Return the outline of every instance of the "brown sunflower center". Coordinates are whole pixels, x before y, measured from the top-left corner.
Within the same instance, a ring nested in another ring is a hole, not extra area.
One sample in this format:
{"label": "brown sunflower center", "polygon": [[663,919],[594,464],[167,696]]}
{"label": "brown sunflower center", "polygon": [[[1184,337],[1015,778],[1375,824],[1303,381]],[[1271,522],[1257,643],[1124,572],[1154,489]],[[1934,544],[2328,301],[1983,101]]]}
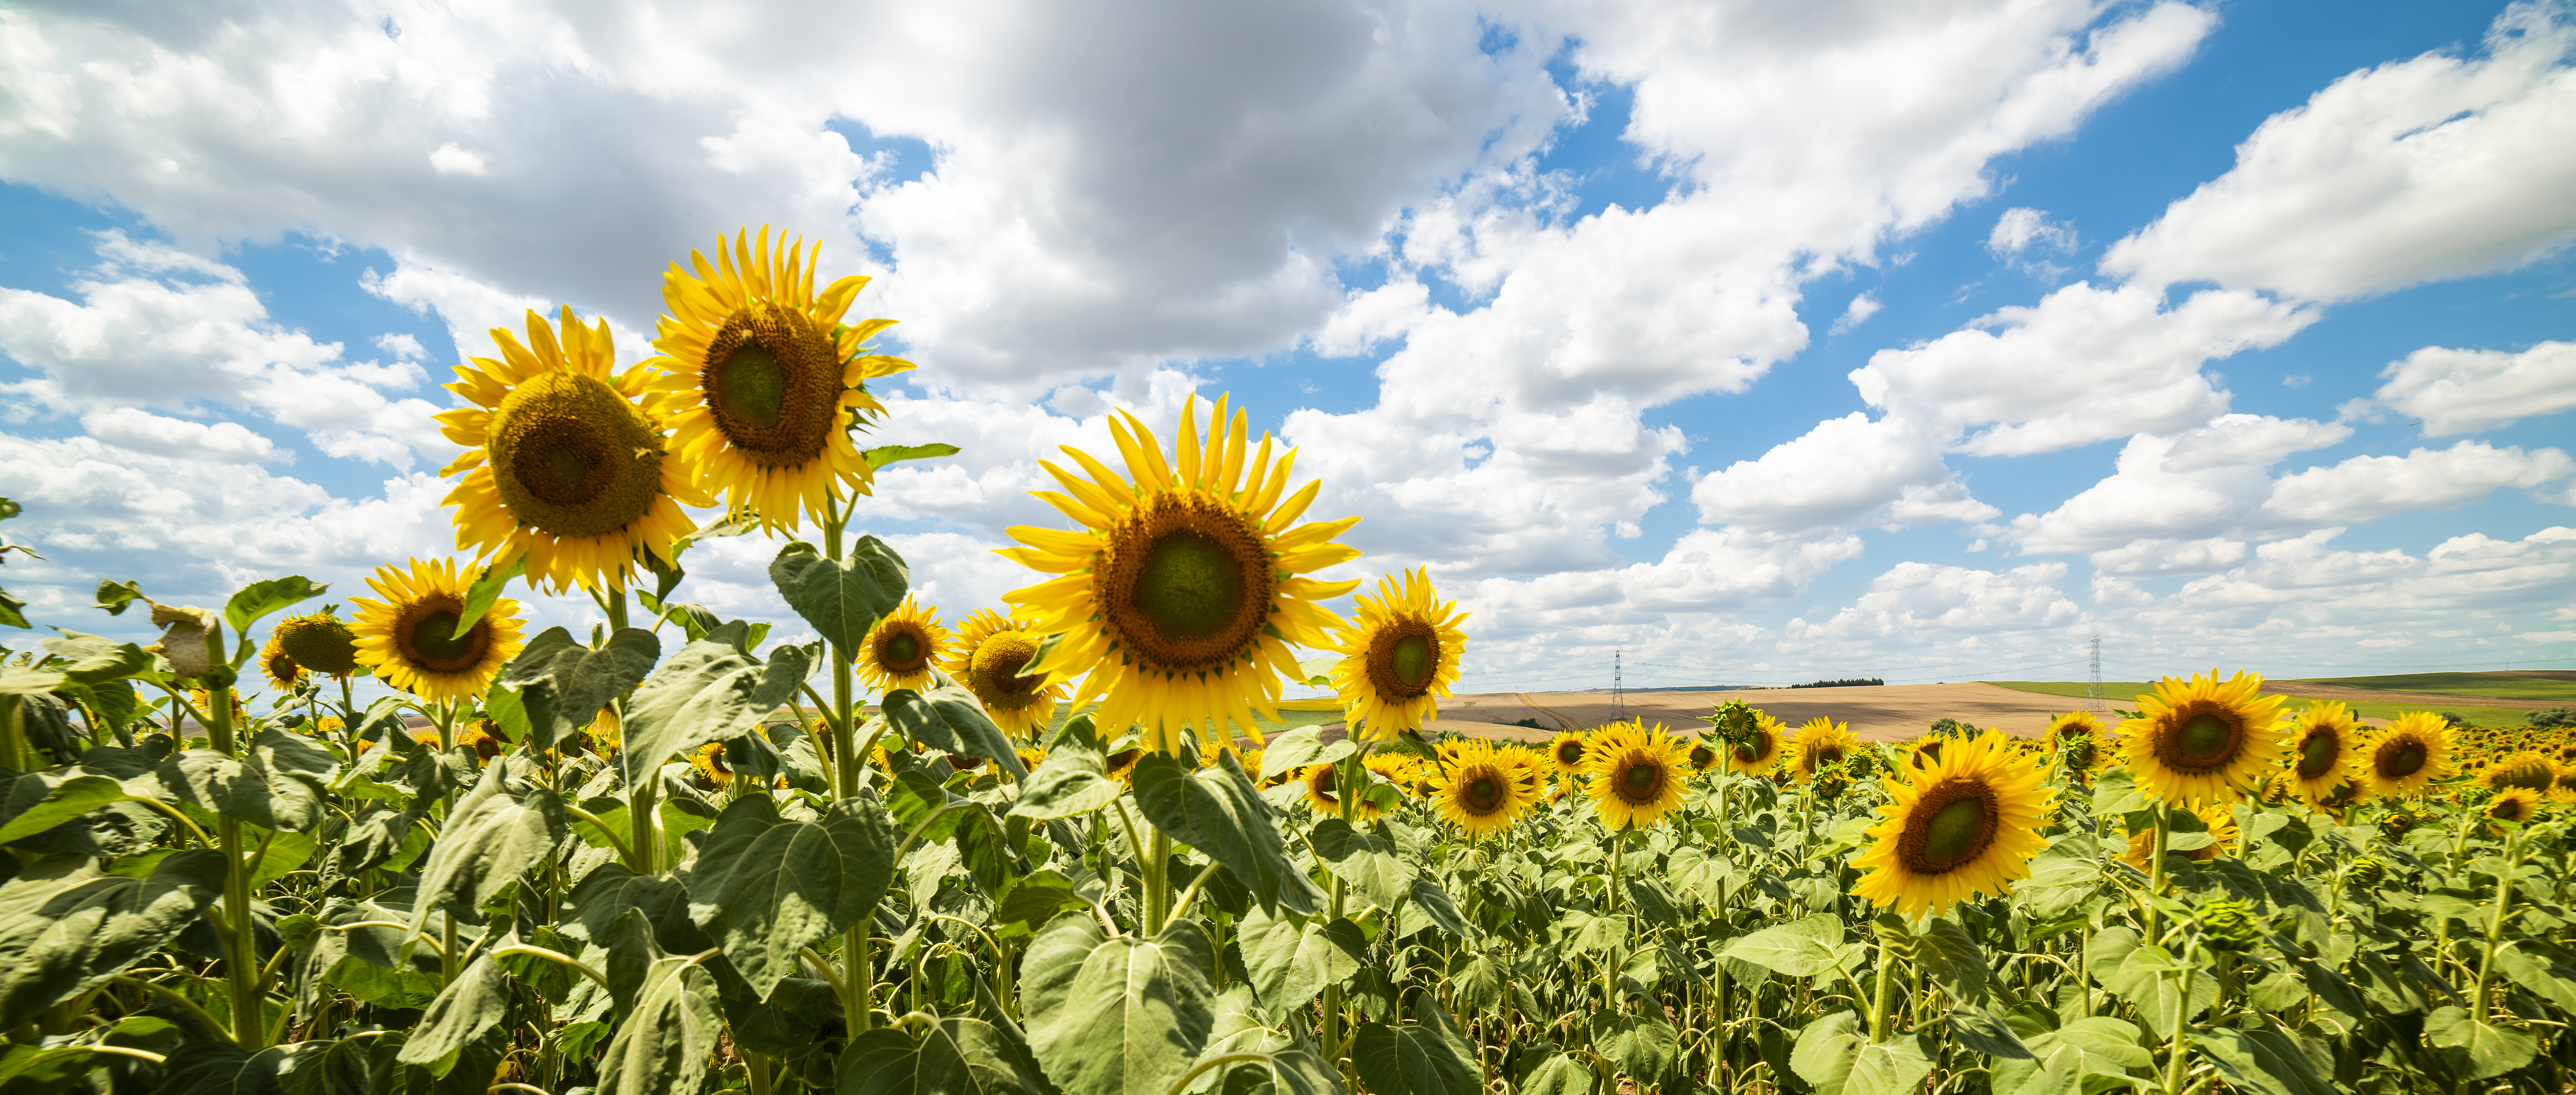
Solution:
{"label": "brown sunflower center", "polygon": [[1380,627],[1371,638],[1370,648],[1364,663],[1372,687],[1382,698],[1399,701],[1412,700],[1428,692],[1440,660],[1440,643],[1435,630],[1425,621],[1407,616]]}
{"label": "brown sunflower center", "polygon": [[1977,860],[1992,844],[2000,831],[2001,806],[1995,790],[1982,779],[1953,777],[1927,788],[1908,811],[1898,840],[1897,857],[1907,870],[1916,874],[1942,875]]}
{"label": "brown sunflower center", "polygon": [[895,674],[913,674],[926,668],[928,644],[925,636],[908,622],[888,623],[880,633],[876,646],[876,655],[881,668]]}
{"label": "brown sunflower center", "polygon": [[2302,780],[2316,780],[2332,770],[2341,753],[2340,737],[2331,729],[2317,728],[2309,730],[2298,746],[2298,761],[2294,769]]}
{"label": "brown sunflower center", "polygon": [[1941,743],[1936,741],[1924,743],[1917,748],[1913,760],[1913,767],[1923,769],[1937,763],[1940,757]]}
{"label": "brown sunflower center", "polygon": [[1006,710],[1016,710],[1035,702],[1043,682],[1041,677],[1019,675],[1039,651],[1034,637],[1023,631],[1001,631],[987,638],[976,650],[970,660],[968,672],[970,687],[985,706]]}
{"label": "brown sunflower center", "polygon": [[438,673],[456,673],[472,668],[481,661],[493,641],[490,618],[479,620],[461,638],[454,635],[464,607],[460,599],[448,594],[434,594],[404,606],[391,630],[399,656],[417,669]]}
{"label": "brown sunflower center", "polygon": [[1094,567],[1108,630],[1121,653],[1151,671],[1169,675],[1213,670],[1251,655],[1272,607],[1276,578],[1259,526],[1244,514],[1213,499],[1167,493],[1155,495],[1112,529]]}
{"label": "brown sunflower center", "polygon": [[2164,766],[2186,775],[2203,775],[2223,770],[2240,755],[2245,743],[2243,722],[2230,711],[2203,706],[2195,706],[2176,713],[2153,731],[2153,753]]}
{"label": "brown sunflower center", "polygon": [[1661,762],[1653,757],[1633,754],[1623,761],[1613,780],[1613,791],[1624,801],[1633,805],[1646,805],[1658,801],[1667,775]]}
{"label": "brown sunflower center", "polygon": [[[2407,778],[2419,772],[2426,764],[2429,754],[2423,743],[2411,740],[2401,740],[2382,748],[2374,759],[2378,773],[2382,778],[2393,780]],[[2533,764],[2534,770],[2543,767]]]}
{"label": "brown sunflower center", "polygon": [[1337,793],[1337,777],[1334,767],[1327,765],[1319,768],[1309,781],[1310,792],[1328,802],[1338,802]]}
{"label": "brown sunflower center", "polygon": [[1581,742],[1568,740],[1560,743],[1555,747],[1555,757],[1560,765],[1573,766],[1581,763],[1584,755],[1584,747]]}
{"label": "brown sunflower center", "polygon": [[525,380],[505,396],[493,414],[488,445],[495,487],[516,521],[559,538],[587,537],[625,528],[646,516],[660,491],[662,443],[643,414],[612,386],[597,377],[551,370]]}
{"label": "brown sunflower center", "polygon": [[354,671],[357,665],[355,637],[346,624],[334,617],[317,615],[287,619],[278,626],[276,636],[282,652],[300,666],[326,675],[342,676]]}
{"label": "brown sunflower center", "polygon": [[1695,767],[1706,768],[1717,760],[1715,752],[1703,744],[1693,744],[1689,754],[1689,761]]}
{"label": "brown sunflower center", "polygon": [[1760,762],[1772,752],[1772,737],[1767,731],[1755,730],[1751,740],[1735,748],[1734,755],[1737,762],[1743,764],[1754,764]]}
{"label": "brown sunflower center", "polygon": [[1838,763],[1844,759],[1846,753],[1839,745],[1826,745],[1815,748],[1809,755],[1809,766],[1811,770],[1819,769],[1831,764]]}
{"label": "brown sunflower center", "polygon": [[840,409],[842,370],[834,343],[803,312],[763,298],[744,304],[727,317],[710,342],[699,384],[717,428],[743,457],[758,467],[794,467],[823,456]]}
{"label": "brown sunflower center", "polygon": [[1481,816],[1495,812],[1504,804],[1505,798],[1500,778],[1489,772],[1480,771],[1464,785],[1459,797],[1459,802],[1467,811]]}

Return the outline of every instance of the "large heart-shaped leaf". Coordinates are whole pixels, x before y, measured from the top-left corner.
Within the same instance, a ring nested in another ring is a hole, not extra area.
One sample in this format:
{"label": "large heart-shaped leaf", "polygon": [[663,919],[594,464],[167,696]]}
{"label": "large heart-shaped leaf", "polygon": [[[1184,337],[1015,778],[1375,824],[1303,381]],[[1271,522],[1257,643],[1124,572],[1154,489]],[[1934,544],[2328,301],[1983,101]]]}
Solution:
{"label": "large heart-shaped leaf", "polygon": [[1237,941],[1253,985],[1268,1008],[1284,1014],[1303,1006],[1327,986],[1343,983],[1359,971],[1367,951],[1367,939],[1349,919],[1337,919],[1328,924],[1270,917],[1256,910],[1242,919]]}
{"label": "large heart-shaped leaf", "polygon": [[599,1095],[654,1095],[698,1091],[724,1028],[714,977],[701,966],[683,958],[660,957],[647,964],[636,987],[632,1009],[607,1045],[600,1067]]}
{"label": "large heart-shaped leaf", "polygon": [[1316,824],[1310,834],[1310,844],[1326,869],[1378,906],[1391,910],[1411,894],[1416,872],[1400,855],[1392,840],[1337,818],[1326,818]]}
{"label": "large heart-shaped leaf", "polygon": [[689,882],[691,919],[714,937],[756,994],[765,998],[780,980],[796,972],[798,951],[862,922],[883,895],[892,877],[897,836],[885,810],[869,797],[848,798],[834,804],[819,822],[784,819],[766,795],[745,798],[728,807],[709,833]]}
{"label": "large heart-shaped leaf", "polygon": [[1355,1033],[1351,1049],[1352,1062],[1369,1091],[1383,1095],[1476,1095],[1484,1089],[1475,1051],[1466,1042],[1444,1009],[1427,992],[1416,999],[1415,1021],[1389,1025],[1367,1021]]}
{"label": "large heart-shaped leaf", "polygon": [[910,578],[904,561],[877,537],[863,535],[851,548],[847,559],[831,560],[810,544],[795,541],[783,546],[769,567],[769,575],[784,600],[835,648],[835,653],[845,660],[853,659],[859,643],[876,620],[900,607]]}
{"label": "large heart-shaped leaf", "polygon": [[880,1027],[857,1035],[840,1057],[838,1095],[1046,1095],[1050,1088],[1026,1046],[1002,1029],[975,1018],[947,1017],[927,1025],[917,1036],[905,1029]]}
{"label": "large heart-shaped leaf", "polygon": [[652,632],[635,628],[620,628],[596,651],[577,642],[564,627],[547,628],[502,670],[497,682],[519,691],[538,748],[551,749],[556,740],[585,728],[609,702],[644,680],[661,654],[659,641]]}
{"label": "large heart-shaped leaf", "polygon": [[773,665],[765,665],[727,642],[713,639],[689,643],[639,684],[626,710],[623,747],[619,757],[628,786],[648,777],[673,754],[710,742],[733,738],[755,727],[786,699],[809,669],[800,647],[781,648]]}
{"label": "large heart-shaped leaf", "polygon": [[305,830],[322,821],[327,786],[339,770],[338,761],[311,741],[273,727],[253,737],[247,758],[238,759],[210,750],[189,750],[170,757],[155,772],[163,788],[182,803],[272,829]]}
{"label": "large heart-shaped leaf", "polygon": [[514,789],[506,785],[502,763],[489,767],[471,791],[458,802],[424,864],[418,891],[416,920],[423,922],[432,908],[463,918],[479,918],[479,909],[506,886],[551,856],[569,834],[560,798],[553,791],[532,787]]}
{"label": "large heart-shaped leaf", "polygon": [[396,1056],[405,1064],[431,1066],[434,1073],[443,1075],[446,1069],[434,1067],[445,1058],[450,1066],[455,1062],[448,1056],[483,1035],[505,1017],[510,998],[501,966],[487,951],[480,954],[446,986],[432,1002]]}
{"label": "large heart-shaped leaf", "polygon": [[307,599],[327,593],[328,585],[316,584],[301,576],[288,576],[252,584],[235,593],[227,602],[224,612],[224,621],[238,634],[246,636],[254,623],[272,613]]}
{"label": "large heart-shaped leaf", "polygon": [[224,877],[223,856],[210,849],[183,849],[164,857],[146,879],[101,873],[86,856],[49,857],[29,866],[0,888],[0,1027],[12,1028],[34,1020],[50,1006],[101,985],[176,937],[220,895]]}
{"label": "large heart-shaped leaf", "polygon": [[952,683],[921,694],[908,689],[889,690],[880,705],[889,724],[902,735],[949,753],[983,757],[992,760],[1016,777],[1029,774],[1010,739],[993,723],[971,691]]}
{"label": "large heart-shaped leaf", "polygon": [[1157,829],[1207,854],[1234,874],[1266,911],[1312,912],[1318,896],[1309,880],[1289,861],[1269,809],[1230,751],[1220,754],[1218,766],[1189,772],[1175,757],[1151,753],[1138,761],[1131,777],[1138,806]]}
{"label": "large heart-shaped leaf", "polygon": [[1067,914],[1033,938],[1022,960],[1023,1013],[1031,1049],[1049,1077],[1070,1095],[1166,1091],[1200,1053],[1211,1030],[1213,992],[1203,971],[1211,962],[1209,943],[1193,923],[1179,921],[1152,938],[1108,937],[1093,917]]}
{"label": "large heart-shaped leaf", "polygon": [[1078,736],[1062,739],[1021,784],[1019,793],[1007,815],[1046,820],[1084,815],[1117,801],[1125,792],[1119,783],[1106,779],[1102,752]]}

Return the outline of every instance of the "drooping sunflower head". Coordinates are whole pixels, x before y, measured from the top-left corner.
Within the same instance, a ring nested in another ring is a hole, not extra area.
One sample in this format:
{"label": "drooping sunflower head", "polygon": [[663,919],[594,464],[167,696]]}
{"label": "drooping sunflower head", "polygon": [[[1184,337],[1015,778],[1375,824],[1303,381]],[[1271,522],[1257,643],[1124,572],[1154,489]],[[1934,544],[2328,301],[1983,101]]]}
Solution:
{"label": "drooping sunflower head", "polygon": [[1585,770],[1591,750],[1591,741],[1587,734],[1568,730],[1558,733],[1549,744],[1548,753],[1559,774],[1572,775],[1580,774]]}
{"label": "drooping sunflower head", "polygon": [[2538,816],[2542,808],[2541,794],[2531,788],[2516,786],[2498,792],[2480,807],[2480,815],[2491,822],[2518,824],[2527,823]]}
{"label": "drooping sunflower head", "polygon": [[2309,800],[2331,792],[2335,786],[2348,779],[2356,753],[2358,725],[2345,704],[2332,700],[2314,703],[2293,718],[2291,727],[2290,774],[2298,793]]}
{"label": "drooping sunflower head", "polygon": [[1391,741],[1401,730],[1418,730],[1423,720],[1436,714],[1436,697],[1448,695],[1459,674],[1459,660],[1466,638],[1456,625],[1468,614],[1456,611],[1454,603],[1440,601],[1424,567],[1381,577],[1374,598],[1365,592],[1354,598],[1357,618],[1352,627],[1337,630],[1330,648],[1343,656],[1332,668],[1331,679],[1362,738]]}
{"label": "drooping sunflower head", "polygon": [[1445,772],[1433,777],[1431,791],[1439,815],[1472,840],[1508,830],[1519,816],[1537,802],[1542,786],[1528,768],[1510,761],[1488,743],[1470,742],[1459,748]]}
{"label": "drooping sunflower head", "polygon": [[481,696],[502,666],[523,648],[517,601],[501,597],[461,636],[455,633],[464,614],[470,581],[449,561],[412,559],[406,571],[390,565],[379,567],[368,582],[382,600],[351,598],[361,611],[355,624],[359,661],[371,667],[379,679],[431,702],[461,702]]}
{"label": "drooping sunflower head", "polygon": [[669,312],[658,322],[653,409],[674,429],[670,446],[734,512],[755,511],[767,527],[794,530],[805,515],[822,521],[833,499],[870,492],[873,471],[852,439],[852,430],[882,413],[884,407],[866,390],[866,381],[913,368],[906,360],[867,352],[866,342],[895,321],[881,318],[845,326],[842,319],[868,277],[844,276],[817,293],[814,284],[820,241],[809,250],[782,237],[774,251],[765,225],[754,242],[746,228],[727,245],[720,238],[714,265],[693,249],[690,272],[674,263],[665,274],[664,293]]}
{"label": "drooping sunflower head", "polygon": [[726,763],[725,746],[722,742],[708,742],[688,753],[688,762],[696,774],[702,787],[710,789],[722,789],[731,784],[735,777],[735,771]]}
{"label": "drooping sunflower head", "polygon": [[1783,751],[1784,729],[1780,721],[1764,712],[1754,711],[1748,725],[1740,731],[1741,738],[1727,751],[1724,759],[1728,770],[1739,774],[1758,776],[1769,771],[1779,763]]}
{"label": "drooping sunflower head", "polygon": [[2307,801],[2311,809],[2341,821],[2351,809],[2370,800],[2373,796],[2366,779],[2356,779],[2348,776],[2322,796]]}
{"label": "drooping sunflower head", "polygon": [[1840,762],[1859,747],[1858,739],[1850,733],[1848,725],[1820,716],[1800,726],[1793,744],[1795,751],[1794,767],[1801,782],[1811,780],[1816,772],[1825,765]]}
{"label": "drooping sunflower head", "polygon": [[[1155,751],[1176,752],[1183,732],[1196,725],[1222,731],[1228,723],[1260,742],[1255,710],[1275,718],[1284,674],[1296,674],[1293,647],[1324,647],[1341,620],[1320,603],[1354,589],[1359,582],[1321,582],[1305,575],[1359,556],[1333,539],[1359,520],[1296,523],[1321,489],[1319,480],[1288,492],[1293,450],[1273,461],[1267,434],[1251,452],[1248,415],[1218,398],[1201,428],[1195,395],[1185,402],[1172,454],[1141,421],[1122,412],[1108,423],[1124,461],[1124,473],[1069,445],[1063,450],[1087,475],[1042,463],[1066,492],[1034,492],[1077,523],[1072,531],[1017,527],[1006,531],[1023,544],[999,553],[1055,578],[1004,596],[1035,619],[1037,631],[1064,636],[1040,667],[1051,683],[1084,675],[1076,704],[1098,698],[1103,725],[1142,724]],[[1393,659],[1407,673],[1421,668],[1408,656]]]}
{"label": "drooping sunflower head", "polygon": [[[2168,855],[2181,855],[2194,862],[2203,862],[2232,854],[2240,833],[2232,808],[2232,802],[2220,801],[2197,805],[2192,812],[2203,824],[2212,841],[2198,848],[2179,851],[2168,851]],[[2153,827],[2129,833],[2123,860],[2142,872],[2149,872],[2154,842]]]}
{"label": "drooping sunflower head", "polygon": [[1005,617],[990,609],[979,609],[965,621],[949,656],[948,671],[973,692],[989,717],[1006,732],[1021,740],[1032,740],[1052,723],[1063,689],[1039,676],[1023,672],[1038,655],[1042,636],[1030,630],[1029,621]]}
{"label": "drooping sunflower head", "polygon": [[[2557,773],[2555,764],[2545,754],[2530,750],[2520,750],[2505,755],[2492,763],[2480,773],[2478,781],[2481,786],[2497,791],[2518,788],[2544,792],[2555,786]],[[2398,728],[2393,724],[2387,730],[2392,733]]]}
{"label": "drooping sunflower head", "polygon": [[2186,679],[2163,677],[2153,693],[2136,698],[2141,717],[2123,722],[2125,764],[2135,774],[2139,789],[2154,798],[2183,803],[2231,800],[2253,789],[2290,747],[2277,714],[2286,697],[2261,694],[2261,676],[2243,671],[2222,682],[2214,671]]}
{"label": "drooping sunflower head", "polygon": [[477,719],[456,730],[455,735],[456,745],[460,748],[471,749],[477,756],[478,762],[487,762],[497,757],[505,750],[506,741],[499,735],[497,723],[489,719]]}
{"label": "drooping sunflower head", "polygon": [[1592,777],[1586,790],[1603,825],[1614,832],[1653,825],[1680,806],[1689,772],[1685,747],[1659,724],[1650,726],[1632,723],[1605,728],[1588,761],[1585,772]]}
{"label": "drooping sunflower head", "polygon": [[[2436,714],[2418,711],[2402,713],[2371,737],[2356,751],[2354,766],[2360,779],[2379,797],[2419,796],[2433,782],[2455,772],[2456,738],[2452,726]],[[2550,780],[2547,757],[2534,753],[2515,755],[2533,762],[2533,769],[2517,773],[2537,780],[2531,784],[2537,790],[2547,790]]]}
{"label": "drooping sunflower head", "polygon": [[471,358],[447,387],[467,405],[435,416],[445,437],[467,449],[439,474],[462,476],[442,503],[456,507],[457,546],[502,567],[524,558],[530,586],[623,589],[645,555],[671,560],[674,543],[696,529],[681,506],[709,506],[688,463],[669,454],[661,423],[638,404],[646,395],[646,369],[617,370],[611,335],[605,319],[585,328],[566,306],[553,326],[534,310],[527,312],[525,345],[505,327],[490,330],[502,358]]}
{"label": "drooping sunflower head", "polygon": [[1878,808],[1882,819],[1866,832],[1875,841],[1852,858],[1850,865],[1867,873],[1853,886],[1852,894],[1908,916],[1927,910],[1937,913],[1980,893],[2003,895],[2013,880],[2029,876],[2028,862],[2047,846],[2041,829],[2055,792],[2043,787],[2039,763],[2014,759],[2001,731],[1989,730],[1976,736],[1953,740],[1930,766],[1920,771],[1907,767],[1881,781],[1892,800]]}
{"label": "drooping sunflower head", "polygon": [[270,642],[302,669],[343,680],[358,668],[356,637],[347,623],[336,617],[336,606],[332,605],[317,613],[286,617],[271,630]]}
{"label": "drooping sunflower head", "polygon": [[258,662],[265,676],[279,691],[291,691],[303,685],[306,673],[282,648],[277,633],[273,632],[260,651]]}
{"label": "drooping sunflower head", "polygon": [[856,666],[860,679],[871,688],[881,692],[899,688],[921,690],[930,684],[933,664],[948,657],[949,631],[937,620],[935,607],[924,609],[909,595],[895,611],[877,620],[862,640]]}

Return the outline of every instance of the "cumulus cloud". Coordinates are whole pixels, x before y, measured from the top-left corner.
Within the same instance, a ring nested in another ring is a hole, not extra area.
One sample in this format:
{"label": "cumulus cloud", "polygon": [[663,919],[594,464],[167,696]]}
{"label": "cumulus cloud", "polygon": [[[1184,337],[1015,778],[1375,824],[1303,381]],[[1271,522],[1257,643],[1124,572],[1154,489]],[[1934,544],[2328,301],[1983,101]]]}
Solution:
{"label": "cumulus cloud", "polygon": [[158,415],[133,407],[121,407],[84,414],[81,425],[90,435],[106,443],[141,452],[214,461],[259,463],[289,459],[292,454],[278,449],[271,440],[234,422],[198,423]]}
{"label": "cumulus cloud", "polygon": [[2494,448],[2482,442],[2464,441],[2442,450],[2418,448],[2403,456],[2357,456],[2328,467],[2313,468],[2280,479],[2264,505],[2265,511],[2296,521],[2322,525],[2352,523],[2419,509],[2451,507],[2479,500],[2501,487],[2538,487],[2576,472],[2576,462],[2559,449],[2545,448],[2527,454],[2519,447]]}
{"label": "cumulus cloud", "polygon": [[2076,250],[2079,244],[2072,224],[2049,221],[2043,211],[2027,207],[2013,207],[2000,215],[1986,242],[1988,250],[2002,256],[2017,257],[2036,246],[2044,252],[2064,253]]}
{"label": "cumulus cloud", "polygon": [[2542,342],[2523,352],[2425,347],[2381,370],[2386,382],[2372,395],[2376,401],[2423,422],[2423,434],[2428,437],[2480,431],[2576,407],[2576,342]]}
{"label": "cumulus cloud", "polygon": [[2510,5],[2489,28],[2481,58],[2437,52],[2347,75],[2313,96],[2304,106],[2273,116],[2239,147],[2235,168],[2173,204],[2157,222],[2112,246],[2102,269],[2152,287],[2199,280],[2328,302],[2382,292],[2421,282],[2511,269],[2563,246],[2576,231],[2576,141],[2569,140],[2566,119],[2576,108],[2576,18],[2565,3],[2527,0]]}

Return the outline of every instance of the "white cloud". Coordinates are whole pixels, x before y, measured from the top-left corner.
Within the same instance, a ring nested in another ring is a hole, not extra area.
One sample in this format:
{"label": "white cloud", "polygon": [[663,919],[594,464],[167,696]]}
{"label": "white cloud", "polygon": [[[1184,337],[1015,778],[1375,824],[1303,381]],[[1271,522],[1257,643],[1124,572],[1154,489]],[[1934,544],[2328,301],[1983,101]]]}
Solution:
{"label": "white cloud", "polygon": [[1857,327],[1882,310],[1874,290],[1864,292],[1853,298],[1832,325],[1829,333],[1839,335]]}
{"label": "white cloud", "polygon": [[2200,540],[2140,539],[2121,547],[2092,553],[2089,559],[2098,574],[2128,576],[2206,573],[2235,565],[2246,556],[2247,542],[2222,538]]}
{"label": "white cloud", "polygon": [[1860,411],[1824,421],[1801,437],[1774,447],[1756,461],[1739,461],[1700,480],[1692,492],[1703,522],[1778,532],[1824,527],[1887,523],[1902,524],[1985,519],[1998,511],[1974,500],[1939,456],[1939,441],[1916,424],[1894,417],[1872,420]]}
{"label": "white cloud", "polygon": [[2521,353],[2426,346],[2381,370],[2386,381],[2372,397],[2402,414],[2422,420],[2425,437],[2480,431],[2576,407],[2576,342],[2542,342]]}
{"label": "white cloud", "polygon": [[442,144],[430,154],[429,159],[434,170],[441,175],[485,176],[489,174],[486,158],[483,154],[461,148],[456,142],[450,141]]}
{"label": "white cloud", "polygon": [[1817,650],[1854,642],[1918,649],[1931,636],[1965,633],[1996,641],[2015,633],[2068,629],[2080,624],[2084,613],[2056,585],[2068,574],[2065,563],[2038,563],[2000,572],[1905,561],[1880,574],[1854,604],[1818,621],[1795,619],[1788,623],[1780,646],[1785,651]]}
{"label": "white cloud", "polygon": [[2010,258],[2017,258],[2035,246],[2043,252],[2067,254],[2078,249],[2079,241],[2071,223],[2049,221],[2043,211],[2027,207],[2013,207],[2000,215],[1986,242],[1989,251]]}
{"label": "white cloud", "polygon": [[2563,3],[2522,0],[2500,13],[2487,35],[2482,59],[2433,53],[2344,76],[2299,107],[2271,117],[2239,148],[2235,169],[2173,204],[2157,222],[2111,247],[2102,269],[2149,286],[2208,280],[2232,288],[2265,289],[2323,302],[2389,291],[2419,282],[2511,269],[2564,245],[2576,228],[2576,146],[2567,119],[2576,109],[2576,23]]}
{"label": "white cloud", "polygon": [[233,422],[199,423],[164,417],[131,406],[84,414],[81,425],[92,436],[104,442],[140,452],[223,462],[261,463],[291,458],[291,454],[280,450],[267,438]]}
{"label": "white cloud", "polygon": [[2341,424],[2243,414],[2227,414],[2178,436],[2164,456],[2163,469],[2178,472],[2233,465],[2269,466],[2294,453],[2337,445],[2352,436],[2351,428]]}
{"label": "white cloud", "polygon": [[2422,509],[2455,506],[2479,500],[2501,487],[2538,487],[2576,471],[2576,462],[2559,449],[2545,448],[2526,454],[2518,446],[2498,449],[2481,442],[2463,441],[2443,450],[2417,448],[2405,456],[2357,456],[2328,467],[2313,468],[2280,479],[2264,509],[2291,520],[2318,525],[2351,523]]}

